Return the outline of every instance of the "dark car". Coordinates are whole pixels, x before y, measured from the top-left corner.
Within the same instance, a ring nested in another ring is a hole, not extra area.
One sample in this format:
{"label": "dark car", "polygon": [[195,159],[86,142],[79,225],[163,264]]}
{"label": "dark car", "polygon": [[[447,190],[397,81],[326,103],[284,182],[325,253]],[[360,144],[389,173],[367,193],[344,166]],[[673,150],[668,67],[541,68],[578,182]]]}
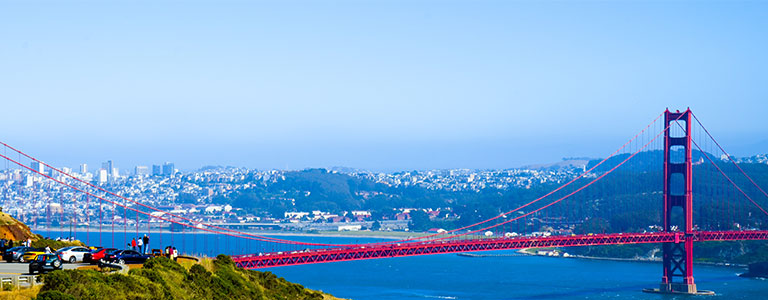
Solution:
{"label": "dark car", "polygon": [[136,264],[143,263],[152,256],[146,255],[133,250],[120,250],[109,254],[107,254],[104,259],[105,261],[121,264]]}
{"label": "dark car", "polygon": [[14,251],[23,247],[24,246],[15,246],[17,247],[13,247],[6,249],[3,253],[3,260],[10,262],[12,259],[13,255],[13,251]]}
{"label": "dark car", "polygon": [[83,258],[83,262],[89,263],[92,264],[96,264],[108,254],[111,254],[119,250],[115,248],[99,248],[101,249],[94,250],[89,253],[85,253]]}
{"label": "dark car", "polygon": [[31,261],[29,264],[29,274],[40,273],[44,273],[49,271],[60,270],[62,269],[62,261],[60,257],[56,254],[52,253],[53,254],[41,254],[37,256],[35,260]]}
{"label": "dark car", "polygon": [[42,251],[42,249],[35,248],[31,247],[19,246],[18,247],[14,247],[9,249],[5,252],[3,256],[3,260],[5,260],[8,262],[18,261],[23,262],[23,254],[27,252],[34,251]]}

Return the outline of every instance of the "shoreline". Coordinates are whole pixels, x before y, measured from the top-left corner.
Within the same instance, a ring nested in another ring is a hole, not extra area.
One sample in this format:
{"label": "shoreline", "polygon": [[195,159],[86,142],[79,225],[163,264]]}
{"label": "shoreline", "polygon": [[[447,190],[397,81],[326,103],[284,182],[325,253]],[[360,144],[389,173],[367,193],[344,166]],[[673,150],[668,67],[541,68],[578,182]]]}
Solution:
{"label": "shoreline", "polygon": [[[285,236],[308,237],[331,237],[354,238],[389,239],[393,240],[417,238],[417,237],[427,235],[427,233],[416,233],[377,231],[346,231],[334,232],[330,231],[308,232],[265,231],[240,231],[249,234],[267,236]],[[145,233],[154,234],[217,234],[212,232],[194,231],[182,232],[166,230],[153,230],[149,231],[142,227],[139,231],[140,235]],[[47,231],[67,233],[70,228],[31,228],[32,232],[45,236]],[[115,234],[121,234],[126,233],[129,235],[137,232],[135,228],[126,230],[115,228]],[[97,233],[99,230],[90,230],[80,227],[73,230],[76,233]],[[106,234],[111,233],[111,226],[106,230],[101,231]],[[48,238],[57,238],[50,236]]]}
{"label": "shoreline", "polygon": [[[597,260],[610,261],[631,262],[654,263],[660,263],[662,262],[661,258],[628,258],[606,257],[601,257],[578,255],[560,256],[544,255],[528,252],[525,250],[534,249],[536,248],[523,248],[516,252],[524,255],[533,256],[557,258],[563,258],[567,259],[572,258],[576,259]],[[694,261],[693,265],[701,265],[723,267],[743,269],[748,268],[748,265],[723,262],[708,262]]]}

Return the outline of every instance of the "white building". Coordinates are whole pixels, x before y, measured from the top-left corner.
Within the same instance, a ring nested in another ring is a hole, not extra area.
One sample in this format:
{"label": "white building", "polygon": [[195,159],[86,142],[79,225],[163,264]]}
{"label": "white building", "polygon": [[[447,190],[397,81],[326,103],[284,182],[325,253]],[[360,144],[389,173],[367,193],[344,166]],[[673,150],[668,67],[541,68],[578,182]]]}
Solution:
{"label": "white building", "polygon": [[341,225],[339,226],[338,227],[338,231],[358,231],[362,229],[362,226],[360,225]]}
{"label": "white building", "polygon": [[224,210],[225,209],[221,206],[217,205],[210,205],[205,208],[205,213],[211,213],[220,212]]}
{"label": "white building", "polygon": [[148,176],[149,174],[149,167],[147,166],[136,166],[134,170],[134,174],[137,176]]}
{"label": "white building", "polygon": [[292,219],[300,219],[309,215],[309,213],[307,212],[285,212],[284,215],[285,218]]}
{"label": "white building", "polygon": [[107,170],[103,169],[100,169],[98,173],[97,179],[99,184],[102,184],[107,182],[108,176]]}
{"label": "white building", "polygon": [[351,211],[352,215],[356,217],[361,217],[359,216],[365,217],[369,217],[371,216],[371,212],[369,211]]}
{"label": "white building", "polygon": [[30,163],[30,168],[42,174],[44,174],[45,167],[42,163],[35,161],[34,161]]}

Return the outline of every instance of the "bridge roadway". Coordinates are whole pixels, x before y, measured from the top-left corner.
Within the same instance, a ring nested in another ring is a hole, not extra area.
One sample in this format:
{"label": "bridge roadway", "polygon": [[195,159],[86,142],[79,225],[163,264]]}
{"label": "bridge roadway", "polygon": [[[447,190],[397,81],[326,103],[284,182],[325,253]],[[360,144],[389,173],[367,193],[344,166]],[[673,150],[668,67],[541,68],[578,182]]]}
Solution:
{"label": "bridge roadway", "polygon": [[768,240],[768,231],[754,231],[699,231],[687,236],[680,232],[630,233],[578,235],[566,236],[533,237],[490,238],[455,240],[445,240],[401,243],[360,245],[348,247],[316,249],[283,253],[269,253],[261,255],[248,255],[232,256],[238,266],[249,269],[356,260],[450,253],[549,247],[566,247],[579,246],[683,242],[687,237],[697,241]]}

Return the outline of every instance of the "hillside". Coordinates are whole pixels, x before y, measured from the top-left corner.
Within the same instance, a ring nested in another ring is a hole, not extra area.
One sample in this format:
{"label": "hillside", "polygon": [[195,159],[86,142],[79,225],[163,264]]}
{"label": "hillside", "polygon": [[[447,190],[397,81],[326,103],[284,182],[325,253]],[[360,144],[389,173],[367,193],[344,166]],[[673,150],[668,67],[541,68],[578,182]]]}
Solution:
{"label": "hillside", "polygon": [[133,269],[126,275],[101,273],[93,270],[66,270],[54,272],[44,275],[44,284],[37,298],[38,300],[69,299],[108,299],[112,300],[137,299],[246,299],[329,300],[338,299],[329,295],[307,289],[298,284],[289,282],[269,272],[261,272],[237,268],[228,256],[220,255],[205,267],[200,264],[193,264],[188,269],[173,261],[163,257],[151,259],[144,264],[143,268]]}
{"label": "hillside", "polygon": [[[164,257],[150,259],[140,268],[130,270],[127,275],[115,273],[106,273],[93,270],[62,270],[43,275],[44,284],[35,298],[40,300],[87,299],[108,299],[113,300],[144,299],[238,299],[332,300],[339,299],[320,292],[307,289],[298,284],[289,282],[269,272],[261,272],[237,268],[231,258],[220,254],[215,260],[203,260],[203,264],[187,264],[183,265]],[[4,213],[0,213],[0,232],[4,238],[16,240],[34,239],[33,245],[41,247],[45,245],[59,247],[69,244],[82,244],[79,242],[67,243],[39,238],[31,233],[28,226]],[[32,299],[38,288],[15,291],[0,292],[0,299]]]}
{"label": "hillside", "polygon": [[3,212],[0,212],[0,237],[5,239],[18,241],[25,240],[28,238],[37,239],[37,237],[33,234],[28,226],[7,214]]}

